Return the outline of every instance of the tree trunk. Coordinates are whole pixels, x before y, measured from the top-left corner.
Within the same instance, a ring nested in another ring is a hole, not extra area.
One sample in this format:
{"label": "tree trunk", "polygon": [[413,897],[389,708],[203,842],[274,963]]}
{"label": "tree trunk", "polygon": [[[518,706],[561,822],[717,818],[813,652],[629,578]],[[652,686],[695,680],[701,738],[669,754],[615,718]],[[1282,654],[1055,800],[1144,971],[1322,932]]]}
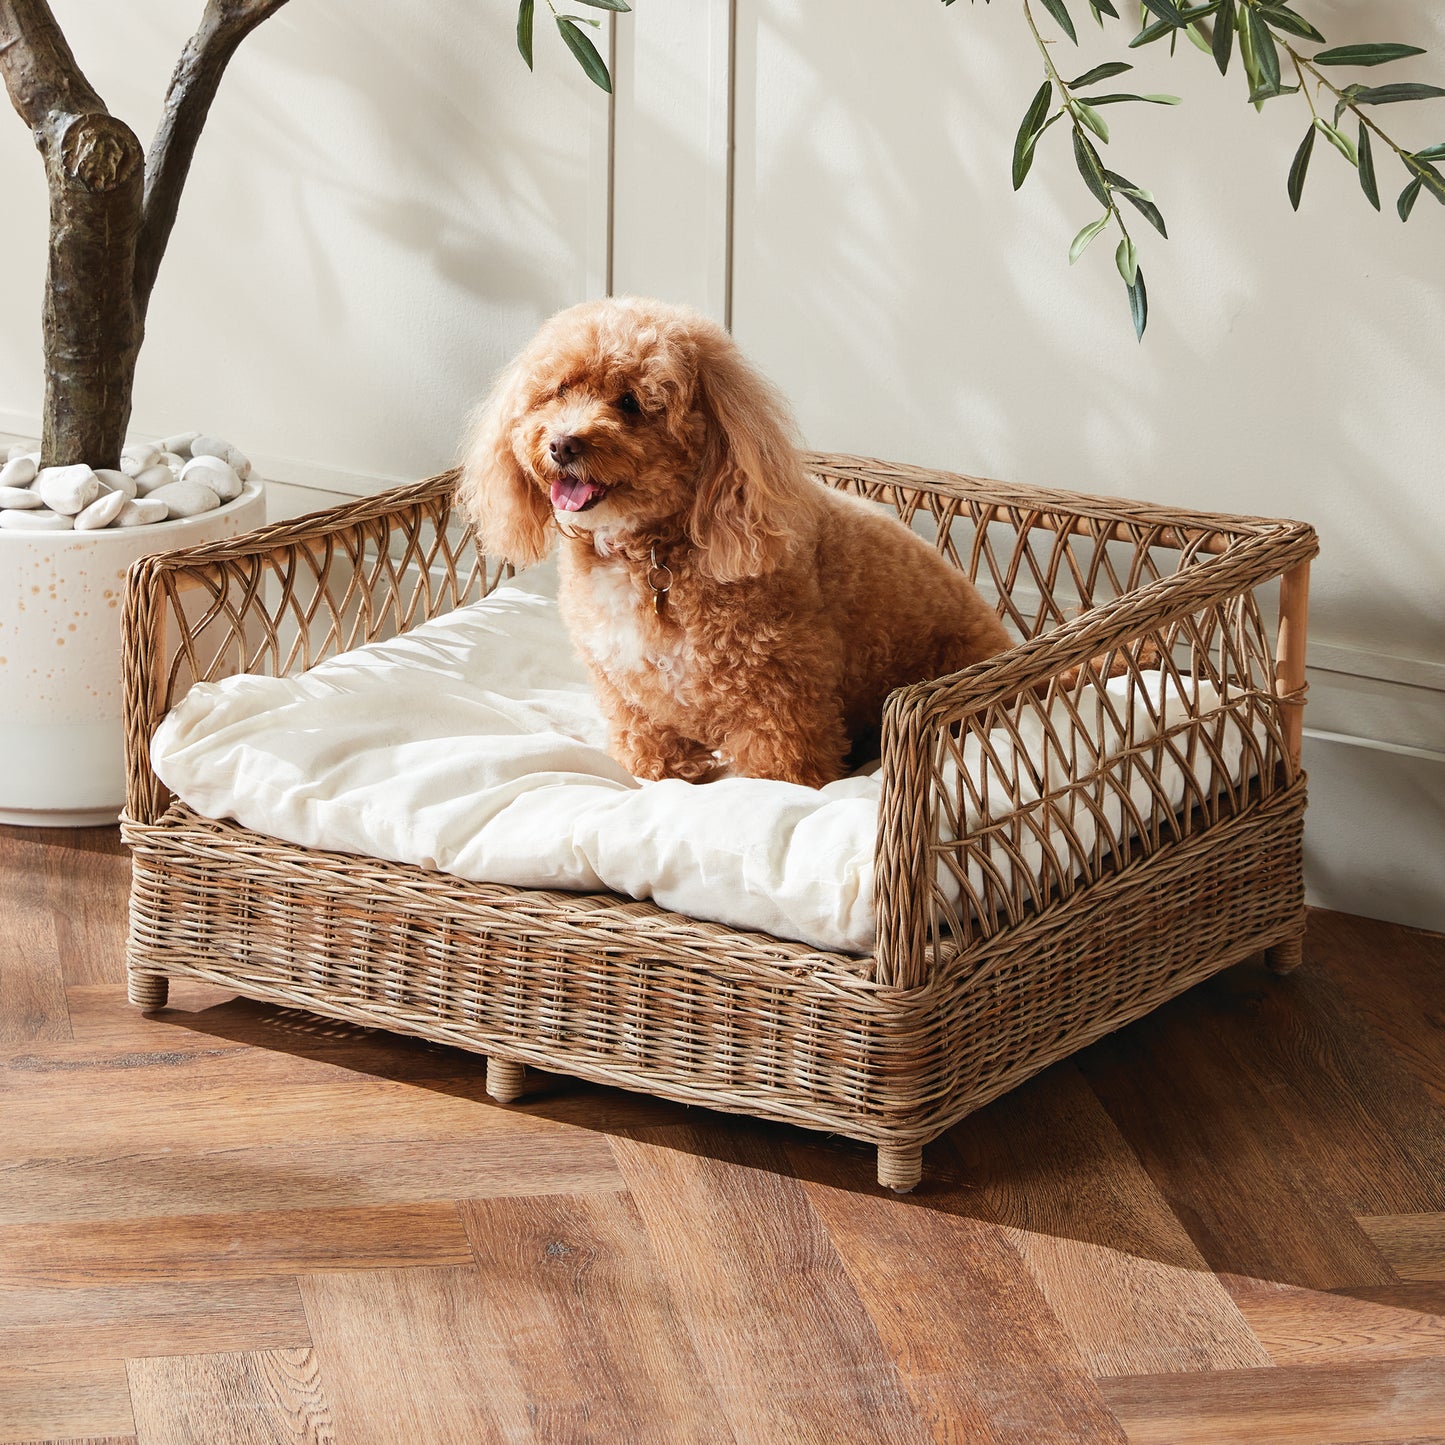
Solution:
{"label": "tree trunk", "polygon": [[148,158],[131,129],[112,116],[77,64],[47,0],[0,0],[0,70],[15,110],[28,125],[46,164],[50,195],[50,247],[43,327],[46,381],[41,465],[85,463],[93,467],[117,467],[130,416],[134,375],[150,295],[175,219],[185,179],[212,101],[231,56],[246,35],[287,0],[206,0],[199,28],[181,56],[168,88],[161,125]]}
{"label": "tree trunk", "polygon": [[50,246],[43,328],[46,383],[41,451],[43,466],[84,462],[94,467],[117,467],[130,416],[133,380],[143,329],[134,294],[136,242],[141,222],[144,185],[144,150],[131,130],[112,116],[102,113],[64,118],[44,148],[50,192]]}

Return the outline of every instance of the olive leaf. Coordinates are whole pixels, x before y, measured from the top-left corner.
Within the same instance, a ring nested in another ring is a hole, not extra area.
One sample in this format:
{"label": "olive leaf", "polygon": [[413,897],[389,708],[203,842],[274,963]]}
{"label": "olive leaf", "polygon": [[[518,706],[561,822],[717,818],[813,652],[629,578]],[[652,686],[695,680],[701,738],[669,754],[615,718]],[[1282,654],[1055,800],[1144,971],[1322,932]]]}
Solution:
{"label": "olive leaf", "polygon": [[1122,238],[1116,251],[1116,265],[1122,278],[1127,286],[1134,286],[1138,268],[1137,248],[1132,240],[1127,235]]}
{"label": "olive leaf", "polygon": [[1313,123],[1346,158],[1353,165],[1359,165],[1358,156],[1353,145],[1346,136],[1334,126],[1320,117],[1316,117]]}
{"label": "olive leaf", "polygon": [[1168,234],[1164,219],[1151,194],[1134,184],[1118,173],[1107,171],[1105,175],[1107,180],[1117,191],[1125,196],[1135,208],[1139,210],[1156,230],[1167,240]]}
{"label": "olive leaf", "polygon": [[1040,0],[1044,6],[1064,31],[1071,41],[1077,44],[1077,36],[1073,21],[1062,0]]}
{"label": "olive leaf", "polygon": [[611,80],[606,66],[591,40],[572,18],[565,16],[556,16],[556,22],[563,39],[590,79],[603,90],[610,94],[612,90]]}
{"label": "olive leaf", "polygon": [[1110,222],[1113,211],[1107,211],[1104,215],[1082,228],[1072,241],[1069,251],[1069,262],[1072,266],[1092,242]]}
{"label": "olive leaf", "polygon": [[1141,341],[1147,322],[1148,311],[1147,296],[1142,269],[1136,267],[1134,281],[1127,285],[1131,313],[1136,333],[1136,339]]}
{"label": "olive leaf", "polygon": [[1389,104],[1445,96],[1445,89],[1437,86],[1417,83],[1396,83],[1377,87],[1361,87],[1355,93],[1355,99],[1361,103],[1370,104]]}
{"label": "olive leaf", "polygon": [[1081,100],[1074,99],[1069,102],[1070,111],[1075,117],[1105,143],[1109,142],[1110,134],[1107,124],[1091,105]]}
{"label": "olive leaf", "polygon": [[1298,149],[1291,165],[1287,185],[1289,199],[1294,210],[1299,209],[1302,192],[1316,133],[1316,125],[1312,123]]}
{"label": "olive leaf", "polygon": [[1366,197],[1377,211],[1382,210],[1375,170],[1369,133],[1362,119],[1359,128],[1359,136],[1357,152],[1360,183]]}
{"label": "olive leaf", "polygon": [[1101,159],[1091,143],[1076,129],[1073,133],[1073,147],[1077,167],[1090,191],[1106,208],[1112,205]]}
{"label": "olive leaf", "polygon": [[1223,0],[1215,21],[1212,45],[1212,53],[1221,75],[1227,73],[1232,52],[1235,29],[1235,15],[1234,0]]}
{"label": "olive leaf", "polygon": [[1134,68],[1131,64],[1123,62],[1107,62],[1093,68],[1082,75],[1065,83],[1068,90],[1079,90],[1097,82],[1129,71]]}
{"label": "olive leaf", "polygon": [[1053,91],[1052,81],[1045,80],[1035,95],[1017,133],[1013,155],[1012,168],[1013,189],[1019,190],[1031,167],[1036,143],[1043,130]]}
{"label": "olive leaf", "polygon": [[1257,10],[1250,9],[1245,12],[1255,58],[1258,65],[1260,80],[1257,90],[1270,96],[1281,94],[1281,73],[1277,48],[1272,34]]}
{"label": "olive leaf", "polygon": [[533,69],[533,45],[534,11],[535,0],[521,0],[519,8],[517,24],[517,43],[519,51],[529,70]]}
{"label": "olive leaf", "polygon": [[1384,43],[1368,43],[1342,46],[1316,53],[1311,59],[1313,64],[1329,66],[1373,66],[1412,56],[1427,53],[1423,48],[1408,45]]}

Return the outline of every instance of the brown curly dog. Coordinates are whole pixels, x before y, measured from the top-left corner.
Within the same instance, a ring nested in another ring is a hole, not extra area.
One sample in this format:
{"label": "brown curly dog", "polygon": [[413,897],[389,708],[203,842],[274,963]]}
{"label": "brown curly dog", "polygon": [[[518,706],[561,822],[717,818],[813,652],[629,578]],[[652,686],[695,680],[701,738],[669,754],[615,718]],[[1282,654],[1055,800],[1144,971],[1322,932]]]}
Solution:
{"label": "brown curly dog", "polygon": [[885,697],[901,684],[951,673],[1011,645],[999,618],[958,570],[881,508],[833,490],[804,473],[782,398],[746,363],[728,333],[699,313],[649,300],[625,298],[585,303],[555,315],[503,376],[478,413],[460,481],[460,497],[487,551],[523,565],[539,560],[562,535],[560,606],[611,725],[613,753],[638,778],[700,780],[725,763],[736,773],[819,786],[842,775],[853,742],[876,735]]}

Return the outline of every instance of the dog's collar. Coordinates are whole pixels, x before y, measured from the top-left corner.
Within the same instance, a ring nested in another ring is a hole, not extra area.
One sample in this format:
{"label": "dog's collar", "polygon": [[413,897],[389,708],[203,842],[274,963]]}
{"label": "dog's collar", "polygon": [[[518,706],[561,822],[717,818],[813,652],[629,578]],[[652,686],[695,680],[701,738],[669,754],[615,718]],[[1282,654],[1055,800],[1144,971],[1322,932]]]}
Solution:
{"label": "dog's collar", "polygon": [[592,538],[593,550],[602,558],[619,560],[641,573],[642,579],[652,594],[654,609],[659,617],[663,614],[674,580],[674,572],[664,558],[680,544],[676,539],[670,543],[666,539],[634,534],[623,540],[603,534],[593,533]]}
{"label": "dog's collar", "polygon": [[644,579],[653,594],[655,614],[662,616],[673,581],[673,573],[665,563],[659,563],[657,559],[657,548],[655,543],[649,548],[649,565]]}

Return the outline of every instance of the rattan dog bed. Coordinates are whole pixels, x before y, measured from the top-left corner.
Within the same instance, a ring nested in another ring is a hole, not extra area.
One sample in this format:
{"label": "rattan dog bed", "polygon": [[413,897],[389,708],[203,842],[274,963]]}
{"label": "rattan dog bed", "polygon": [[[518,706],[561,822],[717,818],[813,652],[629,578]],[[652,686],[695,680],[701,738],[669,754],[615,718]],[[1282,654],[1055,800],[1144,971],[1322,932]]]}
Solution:
{"label": "rattan dog bed", "polygon": [[[488,1090],[502,1102],[520,1097],[527,1064],[683,1101],[834,1132],[877,1145],[879,1181],[906,1190],[920,1179],[922,1146],[987,1100],[1231,963],[1267,948],[1277,968],[1298,963],[1304,922],[1300,851],[1306,786],[1299,764],[1308,568],[1317,540],[1299,523],[1176,511],[820,453],[808,462],[824,482],[891,505],[991,594],[1023,640],[1012,651],[954,676],[899,689],[887,702],[876,870],[877,950],[862,959],[699,921],[622,897],[510,889],[373,859],[306,849],[198,815],[170,796],[149,767],[148,743],[163,714],[192,683],[238,672],[290,674],[355,645],[395,634],[490,592],[507,570],[479,554],[453,513],[451,474],[210,546],[142,559],[129,574],[124,617],[129,802],[121,825],[134,860],[128,961],[130,998],[143,1009],[163,1006],[171,976],[207,980],[246,995],[485,1053]],[[1084,723],[1069,705],[1076,672],[1137,674],[1145,653],[1210,701],[1208,712],[1090,765]],[[1056,734],[1061,700],[1077,765],[969,799],[962,755],[1034,709]],[[1067,835],[1084,813],[1096,821],[1064,866],[1024,867],[1029,840]],[[1165,752],[1186,769],[1182,803],[1154,783]],[[1245,765],[1230,773],[1220,761],[1226,731],[1242,746]],[[1126,799],[1118,825],[1100,804]],[[971,802],[981,826],[959,826]]]}

